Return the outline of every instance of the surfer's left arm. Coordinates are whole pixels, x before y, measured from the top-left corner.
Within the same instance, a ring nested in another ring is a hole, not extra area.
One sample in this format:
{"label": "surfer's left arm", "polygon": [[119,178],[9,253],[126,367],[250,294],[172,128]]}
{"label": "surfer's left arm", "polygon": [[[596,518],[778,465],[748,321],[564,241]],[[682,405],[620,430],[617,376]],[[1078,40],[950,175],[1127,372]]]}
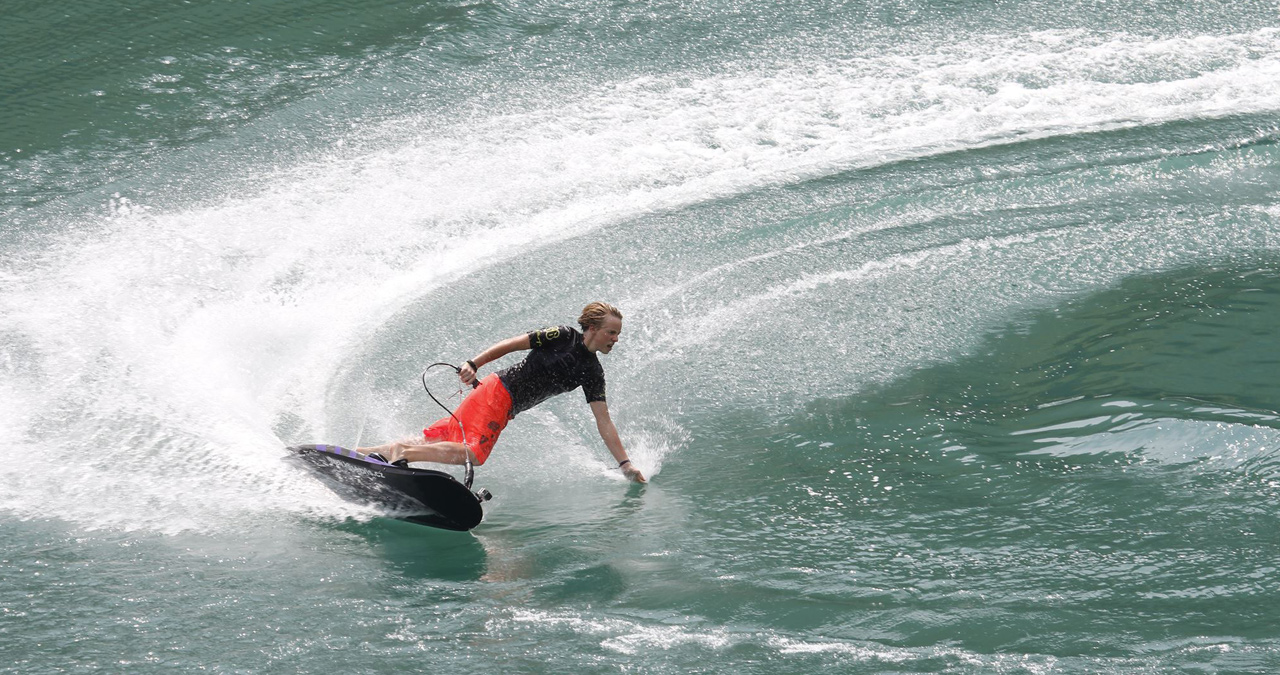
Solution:
{"label": "surfer's left arm", "polygon": [[590,406],[596,421],[597,429],[603,441],[615,460],[619,462],[621,469],[626,477],[633,481],[642,483],[647,482],[643,475],[630,460],[610,416],[606,401],[592,401]]}

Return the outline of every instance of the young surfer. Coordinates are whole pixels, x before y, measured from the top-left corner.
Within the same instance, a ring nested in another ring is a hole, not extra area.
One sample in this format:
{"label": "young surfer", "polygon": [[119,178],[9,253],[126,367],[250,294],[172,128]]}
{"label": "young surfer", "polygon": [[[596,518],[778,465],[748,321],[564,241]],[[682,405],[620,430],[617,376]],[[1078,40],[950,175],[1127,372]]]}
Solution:
{"label": "young surfer", "polygon": [[605,395],[605,377],[596,354],[609,354],[619,338],[622,327],[622,314],[616,307],[602,302],[593,302],[584,308],[578,320],[582,332],[567,326],[550,327],[524,334],[496,343],[462,366],[459,375],[464,384],[475,382],[479,368],[512,352],[531,350],[523,361],[484,378],[459,406],[452,417],[446,416],[423,430],[423,442],[412,439],[375,447],[357,448],[359,452],[393,462],[428,462],[464,464],[469,453],[474,464],[483,464],[508,421],[518,414],[553,396],[581,387],[594,416],[599,434],[625,475],[633,481],[646,482],[645,478],[629,459],[610,416]]}

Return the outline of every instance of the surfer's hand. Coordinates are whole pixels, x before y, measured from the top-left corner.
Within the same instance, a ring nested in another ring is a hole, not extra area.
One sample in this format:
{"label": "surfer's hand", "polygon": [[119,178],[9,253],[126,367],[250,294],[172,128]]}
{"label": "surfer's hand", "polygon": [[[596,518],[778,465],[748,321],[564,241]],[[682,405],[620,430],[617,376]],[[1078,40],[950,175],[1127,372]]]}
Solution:
{"label": "surfer's hand", "polygon": [[629,463],[622,468],[624,475],[633,482],[646,483],[647,481],[641,472],[636,468],[633,463]]}
{"label": "surfer's hand", "polygon": [[459,370],[459,377],[463,384],[471,384],[476,378],[476,370],[468,363],[464,363]]}

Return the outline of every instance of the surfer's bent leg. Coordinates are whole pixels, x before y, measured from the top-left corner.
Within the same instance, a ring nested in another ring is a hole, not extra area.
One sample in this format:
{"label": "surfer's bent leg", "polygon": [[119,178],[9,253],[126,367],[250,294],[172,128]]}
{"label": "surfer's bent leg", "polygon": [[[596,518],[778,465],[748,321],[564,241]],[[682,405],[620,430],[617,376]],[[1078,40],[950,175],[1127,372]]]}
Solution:
{"label": "surfer's bent leg", "polygon": [[439,420],[424,430],[421,437],[406,439],[383,445],[355,449],[365,455],[377,453],[392,463],[403,458],[410,462],[429,462],[460,465],[467,462],[468,453],[473,464],[480,465],[484,464],[501,432],[511,417],[512,402],[509,394],[497,375],[490,375],[482,380],[478,388],[471,392],[454,413]]}
{"label": "surfer's bent leg", "polygon": [[[420,443],[412,438],[383,445],[356,448],[356,451],[364,455],[376,453],[389,462],[395,462],[402,458],[410,462],[431,462],[447,464],[464,464],[466,460],[466,453],[470,451],[466,444],[445,441],[432,443]],[[472,451],[471,456],[473,463],[479,464],[483,463]]]}
{"label": "surfer's bent leg", "polygon": [[410,462],[429,462],[460,465],[465,463],[469,454],[472,462],[478,464],[483,462],[470,449],[467,445],[455,442],[443,441],[435,443],[421,444],[399,443],[393,444],[391,462],[404,458]]}
{"label": "surfer's bent leg", "polygon": [[425,461],[453,464],[464,464],[469,451],[472,463],[479,465],[484,464],[500,434],[511,417],[512,403],[509,393],[496,374],[491,374],[482,380],[480,385],[467,396],[454,413],[437,421],[423,430],[422,440],[402,442],[402,453],[395,456],[407,458],[410,462]]}

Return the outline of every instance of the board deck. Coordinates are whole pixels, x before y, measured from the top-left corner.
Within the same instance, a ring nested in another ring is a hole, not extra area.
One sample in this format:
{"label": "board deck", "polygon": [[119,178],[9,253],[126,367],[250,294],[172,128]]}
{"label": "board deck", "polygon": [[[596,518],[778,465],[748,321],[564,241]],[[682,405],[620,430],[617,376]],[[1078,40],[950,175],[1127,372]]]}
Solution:
{"label": "board deck", "polygon": [[427,526],[458,531],[467,531],[479,524],[483,516],[480,498],[451,475],[440,471],[393,466],[365,458],[355,451],[332,445],[301,445],[288,448],[292,455],[320,476],[330,488],[346,498],[375,504],[391,510],[411,513],[397,518]]}

